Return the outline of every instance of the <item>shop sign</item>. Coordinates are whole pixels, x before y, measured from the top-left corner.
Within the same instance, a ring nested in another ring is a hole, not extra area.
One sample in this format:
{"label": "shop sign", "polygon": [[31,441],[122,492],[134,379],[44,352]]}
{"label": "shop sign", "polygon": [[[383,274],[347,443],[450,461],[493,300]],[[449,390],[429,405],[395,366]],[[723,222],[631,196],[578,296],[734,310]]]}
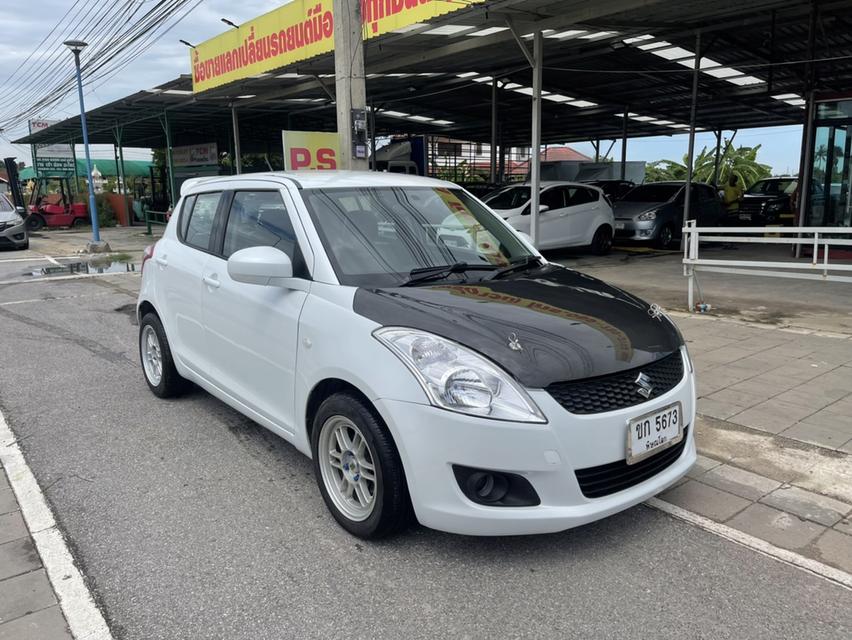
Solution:
{"label": "shop sign", "polygon": [[172,148],[172,162],[174,167],[183,167],[213,165],[218,165],[218,150],[217,145],[214,141],[213,143],[175,147]]}
{"label": "shop sign", "polygon": [[[332,11],[333,0],[294,0],[289,3],[221,34],[198,45],[190,51],[193,91],[200,92],[234,81],[268,72],[334,50],[334,19]],[[366,39],[450,13],[485,0],[468,0],[456,2],[445,0],[360,0],[364,38]]]}
{"label": "shop sign", "polygon": [[332,170],[337,168],[337,158],[339,151],[339,137],[337,133],[300,131],[282,131],[283,151],[285,170],[291,171],[298,170]]}
{"label": "shop sign", "polygon": [[[75,163],[73,150],[71,144],[51,144],[47,145],[33,145],[33,155],[35,172],[42,174],[73,174],[75,169]],[[30,134],[37,133],[59,122],[55,120],[32,119],[28,121]]]}

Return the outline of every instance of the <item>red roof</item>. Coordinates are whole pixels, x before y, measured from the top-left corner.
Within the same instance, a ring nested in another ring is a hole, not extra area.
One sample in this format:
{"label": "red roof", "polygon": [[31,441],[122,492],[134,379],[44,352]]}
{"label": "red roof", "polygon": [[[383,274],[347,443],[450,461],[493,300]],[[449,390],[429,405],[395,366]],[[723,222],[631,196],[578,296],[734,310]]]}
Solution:
{"label": "red roof", "polygon": [[540,156],[542,161],[591,161],[592,158],[583,154],[568,146],[561,146],[557,147],[548,147]]}

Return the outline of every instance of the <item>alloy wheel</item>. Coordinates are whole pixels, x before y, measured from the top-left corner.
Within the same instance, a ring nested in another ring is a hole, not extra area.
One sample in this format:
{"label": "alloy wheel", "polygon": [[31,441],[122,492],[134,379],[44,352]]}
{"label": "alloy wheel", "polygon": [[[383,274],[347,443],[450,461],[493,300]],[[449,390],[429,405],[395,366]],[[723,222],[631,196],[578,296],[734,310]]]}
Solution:
{"label": "alloy wheel", "polygon": [[337,509],[347,518],[354,521],[363,521],[369,517],[375,507],[377,488],[376,471],[373,454],[363,434],[353,421],[343,415],[334,415],[326,420],[321,427],[317,452],[323,483],[328,494]]}
{"label": "alloy wheel", "polygon": [[159,339],[155,330],[151,325],[145,325],[140,336],[142,359],[145,374],[149,381],[154,386],[158,386],[162,379],[162,353]]}

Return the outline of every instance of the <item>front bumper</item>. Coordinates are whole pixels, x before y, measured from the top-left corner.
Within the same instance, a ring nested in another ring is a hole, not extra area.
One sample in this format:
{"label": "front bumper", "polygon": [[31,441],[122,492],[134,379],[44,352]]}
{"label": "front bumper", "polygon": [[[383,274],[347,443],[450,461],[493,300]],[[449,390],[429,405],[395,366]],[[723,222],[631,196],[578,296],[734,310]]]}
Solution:
{"label": "front bumper", "polygon": [[[494,421],[454,413],[426,405],[382,399],[376,401],[376,405],[394,435],[404,466],[414,510],[421,524],[438,530],[467,535],[512,535],[556,532],[598,520],[635,505],[660,492],[684,476],[696,459],[694,436],[695,408],[694,374],[687,374],[681,382],[669,392],[651,401],[625,409],[594,415],[571,415],[544,390],[531,391],[530,395],[550,421],[544,425]],[[628,420],[676,401],[681,401],[688,428],[687,440],[679,457],[667,468],[634,486],[600,498],[586,498],[580,489],[575,470],[624,460],[626,455],[626,432]],[[464,495],[452,471],[453,464],[521,475],[529,481],[542,501],[537,507],[499,507],[476,504]]]}
{"label": "front bumper", "polygon": [[631,218],[623,219],[615,218],[615,238],[619,240],[644,241],[650,241],[656,238],[658,230],[656,220],[644,221],[639,221]]}
{"label": "front bumper", "polygon": [[27,244],[27,238],[26,223],[25,221],[15,226],[0,228],[0,248],[5,247],[19,248]]}

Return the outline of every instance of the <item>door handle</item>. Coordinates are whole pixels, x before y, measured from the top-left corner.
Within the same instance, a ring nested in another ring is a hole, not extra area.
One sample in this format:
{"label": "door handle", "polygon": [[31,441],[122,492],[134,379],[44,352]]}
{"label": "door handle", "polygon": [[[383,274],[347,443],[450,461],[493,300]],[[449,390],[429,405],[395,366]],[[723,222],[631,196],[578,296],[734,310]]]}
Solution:
{"label": "door handle", "polygon": [[203,276],[202,281],[208,286],[212,288],[219,288],[221,283],[218,279],[214,273],[213,275],[209,276]]}
{"label": "door handle", "polygon": [[155,256],[155,260],[159,265],[164,267],[168,265],[167,257],[165,256]]}

